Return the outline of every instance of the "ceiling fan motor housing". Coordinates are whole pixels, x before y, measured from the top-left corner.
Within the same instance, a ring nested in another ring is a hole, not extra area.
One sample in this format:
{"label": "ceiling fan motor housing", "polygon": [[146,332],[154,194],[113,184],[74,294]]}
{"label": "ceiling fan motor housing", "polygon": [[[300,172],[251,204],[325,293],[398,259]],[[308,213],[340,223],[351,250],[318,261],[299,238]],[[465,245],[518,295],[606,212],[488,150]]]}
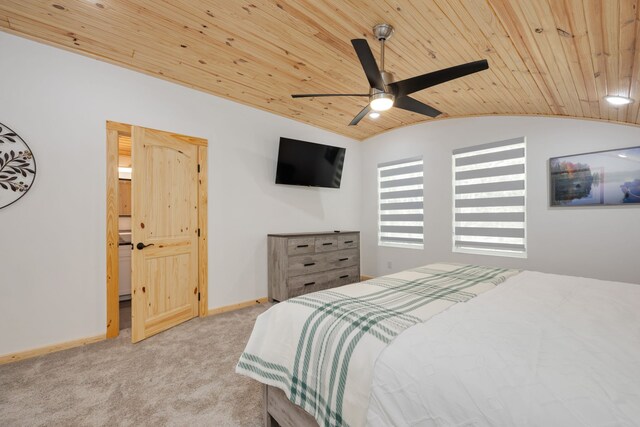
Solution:
{"label": "ceiling fan motor housing", "polygon": [[381,75],[385,85],[387,85],[387,86],[395,81],[394,78],[393,74],[384,70],[381,70]]}
{"label": "ceiling fan motor housing", "polygon": [[[370,104],[374,111],[383,111],[391,107],[395,100],[395,96],[388,86],[390,84],[394,81],[393,75],[389,72],[382,70],[380,71],[384,84],[384,91],[380,90],[376,88],[370,88],[369,98]],[[380,102],[383,102],[384,107],[381,109],[374,108],[374,106],[380,105]],[[383,101],[373,101],[384,97],[385,101]],[[385,108],[387,104],[390,107]]]}
{"label": "ceiling fan motor housing", "polygon": [[389,40],[392,36],[394,32],[394,28],[390,24],[382,23],[374,26],[373,29],[373,33],[377,40],[381,41],[384,40]]}

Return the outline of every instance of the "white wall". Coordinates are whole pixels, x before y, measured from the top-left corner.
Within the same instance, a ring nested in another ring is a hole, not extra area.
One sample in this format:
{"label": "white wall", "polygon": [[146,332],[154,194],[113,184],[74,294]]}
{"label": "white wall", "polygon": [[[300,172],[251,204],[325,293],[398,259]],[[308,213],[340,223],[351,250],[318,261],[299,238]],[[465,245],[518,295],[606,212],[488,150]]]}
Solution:
{"label": "white wall", "polygon": [[[367,140],[362,144],[363,219],[361,225],[362,232],[363,274],[381,275],[437,261],[447,261],[484,264],[629,282],[640,283],[640,206],[560,208],[549,208],[547,170],[548,159],[552,157],[640,145],[640,128],[599,122],[559,118],[517,117],[484,117],[446,120],[403,128]],[[456,148],[513,138],[525,135],[527,142],[527,183],[528,259],[523,259],[451,253],[452,216],[451,151]],[[423,154],[425,167],[425,250],[377,247],[377,192],[376,169],[378,163]]]}
{"label": "white wall", "polygon": [[[0,56],[4,59],[0,77],[0,121],[17,131],[34,150],[39,170],[33,190],[15,204],[0,211],[0,355],[105,333],[105,120],[113,120],[202,137],[209,139],[210,308],[266,296],[266,233],[337,229],[361,229],[362,235],[363,274],[381,275],[439,260],[489,264],[639,283],[640,269],[636,256],[640,253],[639,207],[548,209],[546,167],[550,157],[640,144],[640,128],[579,120],[524,117],[495,117],[449,120],[403,128],[360,143],[319,129],[154,78],[0,32]],[[527,136],[528,174],[528,260],[451,253],[451,149],[520,136]],[[376,241],[377,213],[376,164],[380,162],[418,155],[425,155],[425,211],[425,250],[379,248]],[[278,137],[284,136],[348,147],[341,190],[278,186],[274,184]]]}
{"label": "white wall", "polygon": [[[3,60],[0,75],[0,120],[24,138],[36,156],[38,169],[35,184],[28,194],[15,204],[0,211],[0,355],[104,333],[106,312],[105,287],[105,120],[112,120],[202,137],[209,139],[209,304],[212,308],[267,296],[266,233],[342,229],[358,229],[360,218],[360,143],[313,127],[131,71],[0,32],[0,56]],[[283,136],[348,147],[341,189],[315,189],[274,185],[278,141]]]}

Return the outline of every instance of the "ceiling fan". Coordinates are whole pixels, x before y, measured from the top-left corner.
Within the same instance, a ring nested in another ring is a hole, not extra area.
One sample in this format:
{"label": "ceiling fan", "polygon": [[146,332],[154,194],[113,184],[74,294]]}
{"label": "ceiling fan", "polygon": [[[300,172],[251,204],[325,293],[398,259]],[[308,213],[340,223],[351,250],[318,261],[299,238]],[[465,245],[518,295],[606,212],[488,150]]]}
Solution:
{"label": "ceiling fan", "polygon": [[365,94],[358,93],[342,94],[293,94],[291,98],[345,96],[360,96],[369,98],[369,104],[350,122],[350,126],[357,125],[364,116],[371,112],[377,113],[395,107],[432,117],[440,115],[440,111],[409,96],[412,93],[489,68],[486,60],[480,60],[428,73],[399,81],[395,81],[392,74],[384,70],[384,53],[385,41],[390,39],[394,31],[393,27],[388,24],[378,24],[373,29],[373,34],[381,42],[381,64],[379,68],[366,39],[353,39],[351,42],[361,63],[370,86],[369,93]]}

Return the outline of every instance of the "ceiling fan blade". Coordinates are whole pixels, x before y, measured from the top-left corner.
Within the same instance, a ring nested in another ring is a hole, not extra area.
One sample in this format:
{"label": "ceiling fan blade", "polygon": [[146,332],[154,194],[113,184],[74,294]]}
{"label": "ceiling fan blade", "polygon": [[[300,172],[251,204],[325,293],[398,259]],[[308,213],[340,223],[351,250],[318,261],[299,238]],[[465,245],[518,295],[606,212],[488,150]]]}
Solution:
{"label": "ceiling fan blade", "polygon": [[351,41],[369,82],[370,87],[384,91],[384,83],[378,66],[369,45],[365,39],[353,39]]}
{"label": "ceiling fan blade", "polygon": [[424,115],[431,117],[435,117],[443,113],[428,105],[407,96],[403,96],[396,99],[394,103],[394,106],[402,109]]}
{"label": "ceiling fan blade", "polygon": [[354,118],[350,123],[349,126],[354,126],[358,124],[359,122],[371,109],[369,104],[367,104],[367,106],[359,113]]}
{"label": "ceiling fan blade", "polygon": [[316,97],[324,97],[343,96],[369,96],[369,94],[292,94],[291,97],[294,98]]}
{"label": "ceiling fan blade", "polygon": [[481,60],[452,67],[429,73],[392,83],[388,85],[394,93],[396,97],[400,97],[455,79],[484,70],[489,68],[487,60]]}

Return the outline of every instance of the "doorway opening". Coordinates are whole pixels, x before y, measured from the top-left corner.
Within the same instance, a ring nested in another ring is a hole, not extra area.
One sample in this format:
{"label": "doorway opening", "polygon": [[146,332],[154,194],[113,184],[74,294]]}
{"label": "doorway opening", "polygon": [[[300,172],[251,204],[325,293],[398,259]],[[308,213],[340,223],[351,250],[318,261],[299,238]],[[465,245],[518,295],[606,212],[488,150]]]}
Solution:
{"label": "doorway opening", "polygon": [[122,326],[131,325],[133,343],[197,316],[207,316],[208,307],[207,231],[207,140],[115,122],[107,121],[107,140],[107,338],[117,337]]}
{"label": "doorway opening", "polygon": [[132,269],[131,262],[131,253],[133,249],[131,237],[131,207],[132,203],[131,182],[132,163],[131,160],[131,136],[120,134],[118,138],[118,230],[119,237],[118,242],[118,286],[119,308],[119,329],[120,331],[131,327],[131,276]]}

